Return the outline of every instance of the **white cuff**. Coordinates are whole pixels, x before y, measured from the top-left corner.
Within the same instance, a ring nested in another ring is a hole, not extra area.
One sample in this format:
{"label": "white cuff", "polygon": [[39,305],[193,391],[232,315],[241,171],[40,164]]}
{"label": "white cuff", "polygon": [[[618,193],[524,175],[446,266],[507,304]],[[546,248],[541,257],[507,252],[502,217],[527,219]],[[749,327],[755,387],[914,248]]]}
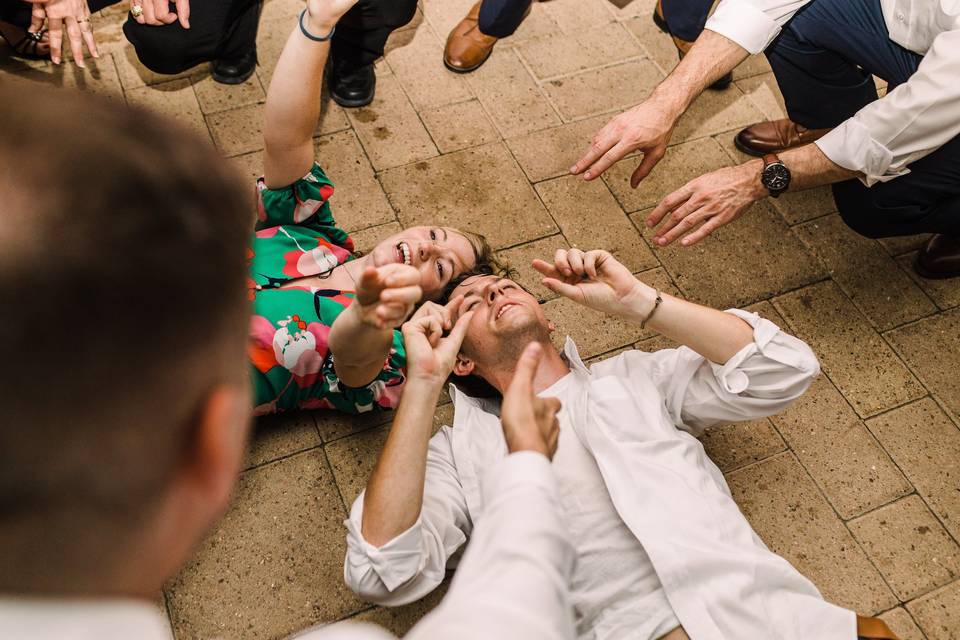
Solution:
{"label": "white cuff", "polygon": [[822,152],[834,163],[849,170],[863,173],[862,182],[869,187],[878,182],[885,182],[910,172],[906,167],[890,170],[894,155],[888,148],[874,139],[866,126],[857,119],[855,114],[815,142]]}
{"label": "white cuff", "polygon": [[[388,591],[393,591],[408,581],[422,570],[424,561],[422,525],[420,516],[412,526],[380,547],[376,547],[365,540],[361,532],[362,508],[355,510],[344,523],[348,530],[348,554],[348,563],[351,551],[359,554],[367,560]],[[363,494],[357,500],[362,500]]]}
{"label": "white cuff", "polygon": [[781,29],[776,21],[759,8],[747,0],[722,0],[719,4],[711,17],[706,22],[705,29],[713,31],[733,41],[754,55],[763,51],[779,33]]}

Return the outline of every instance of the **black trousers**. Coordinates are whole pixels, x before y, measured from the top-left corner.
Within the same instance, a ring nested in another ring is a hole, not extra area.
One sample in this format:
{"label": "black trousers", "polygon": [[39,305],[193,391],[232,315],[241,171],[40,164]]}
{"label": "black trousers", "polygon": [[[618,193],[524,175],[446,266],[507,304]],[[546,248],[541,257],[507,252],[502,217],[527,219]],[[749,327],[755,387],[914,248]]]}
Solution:
{"label": "black trousers", "polygon": [[513,34],[523,21],[524,15],[533,0],[483,0],[478,17],[478,26],[481,32],[487,35],[499,38],[507,37]]}
{"label": "black trousers", "polygon": [[[879,0],[814,0],[796,14],[765,52],[776,77],[791,120],[810,128],[833,128],[878,97],[871,74],[888,81],[888,92],[908,80],[922,60],[922,56],[899,46],[890,39]],[[942,233],[960,238],[960,138],[955,138],[935,151],[909,165],[910,173],[868,188],[856,179],[833,185],[833,193],[840,215],[851,228],[866,237],[883,237],[924,233]]]}

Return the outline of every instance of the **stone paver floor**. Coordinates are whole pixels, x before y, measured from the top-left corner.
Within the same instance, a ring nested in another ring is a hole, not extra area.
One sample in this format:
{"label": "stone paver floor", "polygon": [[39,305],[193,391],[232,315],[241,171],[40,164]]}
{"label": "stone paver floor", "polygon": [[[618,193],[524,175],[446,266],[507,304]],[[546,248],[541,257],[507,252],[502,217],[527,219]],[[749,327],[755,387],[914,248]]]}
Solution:
{"label": "stone paver floor", "polygon": [[[402,226],[429,220],[480,230],[520,269],[524,282],[542,294],[559,328],[575,337],[588,358],[627,348],[660,349],[666,341],[636,327],[596,316],[538,287],[528,261],[563,246],[607,247],[647,281],[698,302],[755,309],[808,341],[822,360],[823,374],[808,394],[781,416],[717,429],[704,437],[706,448],[728,477],[734,495],[762,538],[815,582],[827,598],[867,615],[882,615],[906,640],[960,637],[960,283],[918,280],[908,266],[923,238],[871,241],[853,234],[839,219],[828,191],[819,189],[765,201],[696,248],[651,248],[641,220],[658,199],[696,174],[741,160],[730,139],[738,127],[783,113],[782,101],[763,58],[750,59],[736,70],[733,87],[703,95],[679,124],[667,156],[638,190],[629,189],[628,178],[638,160],[628,157],[593,184],[566,175],[566,169],[609,115],[642,99],[677,61],[672,44],[649,21],[653,0],[636,0],[619,10],[605,0],[554,0],[538,4],[515,37],[501,42],[483,69],[464,77],[441,67],[442,41],[473,0],[423,0],[415,21],[392,37],[386,57],[377,64],[378,96],[368,108],[347,112],[328,101],[316,137],[317,156],[338,186],[333,211],[364,248]],[[311,624],[350,618],[377,621],[401,633],[439,600],[440,594],[396,611],[370,606],[351,594],[342,582],[346,510],[363,485],[386,434],[388,415],[350,417],[309,413],[260,421],[234,506],[188,567],[163,592],[175,638],[278,638]],[[237,88],[214,84],[203,67],[171,79],[142,69],[119,29],[125,14],[120,5],[94,18],[104,55],[89,71],[18,62],[0,54],[0,83],[16,77],[101,92],[181,118],[210,138],[252,180],[261,169],[261,109],[276,58],[302,4],[297,0],[267,0],[259,35],[260,66],[255,76]],[[439,407],[437,424],[450,419],[451,406]]]}

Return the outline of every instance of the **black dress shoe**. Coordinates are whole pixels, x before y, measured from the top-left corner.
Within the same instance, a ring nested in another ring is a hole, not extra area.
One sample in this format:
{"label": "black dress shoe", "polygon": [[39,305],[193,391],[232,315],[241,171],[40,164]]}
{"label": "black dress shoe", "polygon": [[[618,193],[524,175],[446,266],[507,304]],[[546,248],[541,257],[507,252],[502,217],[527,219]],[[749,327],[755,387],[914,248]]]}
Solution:
{"label": "black dress shoe", "polygon": [[249,78],[254,72],[256,67],[257,59],[256,47],[255,46],[237,59],[222,59],[211,62],[211,73],[214,80],[219,83],[231,85],[241,84]]}
{"label": "black dress shoe", "polygon": [[376,79],[373,63],[358,67],[339,61],[333,61],[328,79],[328,88],[331,96],[336,103],[342,107],[353,108],[365,106],[371,103],[375,93]]}
{"label": "black dress shoe", "polygon": [[933,279],[940,279],[951,278],[960,276],[960,239],[942,234],[935,234],[930,239],[925,248],[920,251],[914,264],[915,271],[924,278]]}

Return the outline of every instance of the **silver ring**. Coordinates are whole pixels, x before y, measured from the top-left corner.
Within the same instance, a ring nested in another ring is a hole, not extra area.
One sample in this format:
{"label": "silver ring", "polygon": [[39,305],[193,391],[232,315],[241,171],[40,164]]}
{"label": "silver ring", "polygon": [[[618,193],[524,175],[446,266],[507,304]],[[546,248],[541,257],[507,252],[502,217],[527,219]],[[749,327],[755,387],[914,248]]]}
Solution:
{"label": "silver ring", "polygon": [[143,14],[143,10],[141,5],[133,5],[131,8],[131,15],[135,18],[141,17]]}

